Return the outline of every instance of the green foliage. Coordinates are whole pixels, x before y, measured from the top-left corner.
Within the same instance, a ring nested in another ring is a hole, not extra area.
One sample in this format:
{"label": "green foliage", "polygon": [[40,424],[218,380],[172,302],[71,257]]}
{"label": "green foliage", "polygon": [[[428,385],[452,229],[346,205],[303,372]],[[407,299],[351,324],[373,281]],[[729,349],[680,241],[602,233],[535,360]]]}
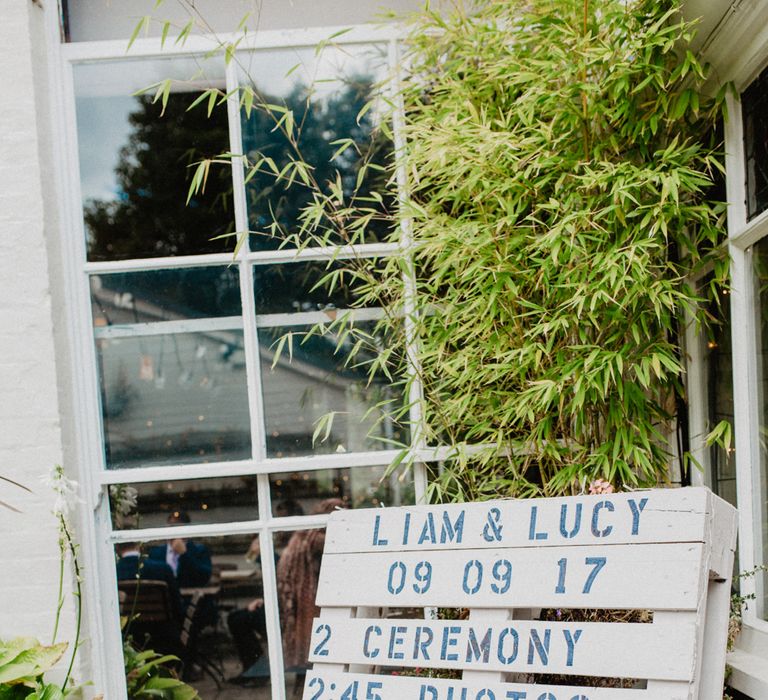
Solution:
{"label": "green foliage", "polygon": [[42,676],[53,668],[63,656],[69,644],[62,643],[45,646],[33,638],[18,637],[6,641],[0,640],[0,700],[15,700],[23,698],[27,700],[63,700],[66,694],[60,686],[45,682]]}
{"label": "green foliage", "polygon": [[[706,69],[689,47],[694,26],[679,19],[679,0],[499,0],[456,6],[450,15],[427,8],[415,14],[403,61],[385,100],[392,110],[382,117],[382,100],[357,110],[357,127],[343,114],[348,134],[326,127],[322,109],[315,123],[306,117],[311,90],[276,104],[252,83],[240,89],[240,106],[254,141],[245,138],[250,228],[265,237],[256,247],[271,248],[290,242],[301,247],[389,239],[408,255],[386,259],[356,258],[328,271],[323,283],[338,286],[343,274],[356,282],[356,307],[383,307],[387,314],[374,335],[358,331],[343,314],[317,331],[343,337],[349,367],[365,366],[370,376],[401,377],[403,395],[419,405],[423,423],[412,428],[416,445],[447,445],[451,456],[430,479],[431,500],[567,494],[600,477],[620,489],[659,484],[668,474],[667,434],[684,389],[681,321],[687,316],[700,328],[709,321],[691,279],[712,265],[721,281],[725,267],[720,246],[725,206],[710,194],[721,170],[717,124],[723,110],[723,91],[712,97],[705,91]],[[199,165],[188,194],[201,195],[212,158]],[[381,409],[398,422],[409,408],[390,403]],[[332,415],[317,424],[316,439],[329,433]],[[391,468],[417,458],[406,446]],[[273,140],[258,142],[265,133],[278,135],[283,145],[275,153]],[[720,425],[709,438],[727,443],[727,429]],[[398,167],[380,150],[393,141]],[[290,337],[277,343],[278,351],[295,350]],[[386,348],[371,339],[383,337],[400,341]],[[206,109],[206,100],[198,97],[196,110]]]}
{"label": "green foliage", "polygon": [[[432,497],[454,499],[570,493],[599,476],[620,487],[650,486],[666,479],[669,459],[664,434],[675,409],[675,395],[682,392],[683,363],[679,323],[685,312],[705,324],[690,277],[717,258],[725,205],[707,199],[720,166],[714,132],[724,99],[704,94],[705,69],[687,47],[692,27],[679,20],[676,1],[626,3],[613,0],[507,1],[478,3],[471,13],[458,11],[448,17],[425,10],[417,16],[406,62],[412,72],[400,95],[405,107],[403,164],[411,200],[402,206],[396,240],[412,252],[416,311],[408,314],[409,277],[395,261],[386,270],[383,287],[371,284],[367,303],[386,295],[397,314],[411,320],[423,387],[428,441],[454,446],[457,458],[432,479]],[[480,444],[488,448],[472,452],[466,446]]]}
{"label": "green foliage", "polygon": [[171,700],[199,700],[199,696],[196,690],[176,677],[175,673],[168,668],[168,664],[178,661],[177,657],[168,655],[163,656],[151,650],[137,651],[127,640],[124,645],[124,655],[128,700],[150,700],[154,699]]}

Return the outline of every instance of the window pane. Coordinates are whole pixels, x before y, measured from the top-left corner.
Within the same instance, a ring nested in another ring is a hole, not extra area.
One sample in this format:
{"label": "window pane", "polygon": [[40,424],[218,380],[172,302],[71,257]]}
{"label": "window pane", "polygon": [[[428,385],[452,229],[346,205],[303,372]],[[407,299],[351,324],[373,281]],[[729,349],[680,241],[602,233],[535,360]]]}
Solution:
{"label": "window pane", "polygon": [[[203,700],[211,700],[222,697],[217,681],[231,679],[227,697],[236,698],[253,697],[254,687],[263,688],[264,697],[269,697],[270,684],[263,584],[257,536],[245,534],[195,540],[174,538],[161,542],[123,543],[116,546],[116,562],[121,614],[130,619],[123,636],[133,638],[134,646],[177,655],[181,661],[175,666],[184,679],[197,690]],[[186,618],[188,637],[181,634],[182,623]]]}
{"label": "window pane", "polygon": [[[709,303],[708,312],[715,321],[708,339],[706,360],[709,415],[709,431],[722,421],[726,420],[733,426],[734,416],[732,370],[733,363],[732,359],[729,297],[726,290],[721,290],[718,296],[718,303]],[[720,445],[712,445],[709,450],[712,467],[713,491],[736,507],[736,481],[735,448],[731,447],[727,453]]]}
{"label": "window pane", "polygon": [[195,523],[231,522],[257,520],[258,514],[257,481],[255,476],[240,476],[176,481],[165,481],[110,485],[109,492],[113,526],[117,529],[147,528],[173,525],[178,513],[184,510]]}
{"label": "window pane", "polygon": [[[313,48],[255,52],[242,56],[241,84],[251,87],[263,102],[287,108],[293,112],[296,126],[292,133],[293,141],[283,128],[275,128],[280,112],[269,114],[258,108],[242,113],[243,148],[251,167],[264,158],[271,158],[280,171],[294,159],[302,160],[312,166],[311,175],[324,193],[331,193],[327,183],[336,181],[338,170],[346,205],[355,192],[362,155],[377,167],[387,163],[392,144],[384,137],[374,132],[377,122],[377,109],[371,109],[358,119],[358,115],[373,93],[373,86],[384,76],[386,57],[385,48],[367,46],[327,47],[318,55]],[[258,171],[249,181],[246,187],[252,250],[276,249],[281,243],[281,239],[298,232],[300,211],[312,202],[311,189],[298,180],[289,186],[286,179],[276,182],[273,174]],[[365,235],[356,236],[351,232],[345,235],[331,234],[327,240],[328,244],[373,242],[384,238],[388,231],[388,223],[382,215],[387,205],[361,202],[375,214]],[[371,190],[381,191],[387,175],[372,168],[363,180],[358,195],[367,197]],[[360,153],[351,148],[334,158],[339,139],[353,139]],[[279,225],[279,232],[269,229],[274,221]]]}
{"label": "window pane", "polygon": [[337,498],[342,500],[346,508],[363,508],[385,506],[412,505],[415,501],[412,470],[404,474],[395,473],[385,478],[386,466],[370,466],[285,473],[270,475],[270,490],[273,515],[281,517],[311,513],[326,499]]}
{"label": "window pane", "polygon": [[96,344],[101,387],[106,463],[108,468],[128,468],[152,465],[205,462],[243,459],[251,457],[250,426],[242,330],[212,330],[205,332],[190,332],[98,338]]}
{"label": "window pane", "polygon": [[[343,270],[346,264],[322,261],[254,266],[254,290],[261,361],[261,369],[268,457],[276,457],[383,449],[394,446],[381,440],[405,441],[406,433],[402,425],[384,414],[393,412],[403,405],[401,391],[381,373],[369,382],[368,365],[388,344],[375,330],[376,321],[384,312],[375,308],[353,309],[354,322],[349,333],[340,328],[312,333],[316,324],[329,323],[353,304],[360,284],[348,271],[338,278],[333,291],[329,293],[326,286],[315,287],[329,272]],[[312,437],[318,421],[333,413],[327,438],[313,443]],[[358,355],[351,359],[349,353],[358,341],[361,345]]]}
{"label": "window pane", "polygon": [[238,269],[230,266],[213,266],[198,268],[157,270],[142,272],[101,274],[91,276],[91,296],[94,326],[102,327],[120,324],[145,323],[185,319],[241,316],[241,306]]}
{"label": "window pane", "polygon": [[768,208],[768,71],[764,71],[758,78],[742,95],[742,108],[746,167],[747,217],[751,219]]}
{"label": "window pane", "polygon": [[[302,689],[306,671],[309,667],[308,656],[313,618],[320,612],[315,603],[320,567],[325,539],[325,528],[284,533],[275,533],[274,546],[277,559],[276,575],[286,689]],[[340,499],[326,499],[314,508],[313,513],[330,513],[344,504]]]}
{"label": "window pane", "polygon": [[[272,314],[314,311],[332,308],[351,308],[361,286],[360,280],[351,273],[352,261],[329,262],[324,260],[298,263],[254,265],[254,295],[257,314]],[[328,285],[320,283],[335,271],[339,275],[332,291],[328,291]]]}
{"label": "window pane", "polygon": [[[187,109],[201,91],[210,88],[224,89],[224,70],[222,62],[190,58],[115,61],[75,65],[74,74],[81,184],[89,260],[113,260],[217,252],[234,249],[233,239],[210,240],[233,230],[231,170],[227,167],[212,168],[204,192],[185,203],[196,161],[230,151],[226,106],[216,107],[208,118],[206,108]],[[156,88],[140,95],[136,92],[167,79],[174,80],[164,108],[160,99],[153,103]]]}
{"label": "window pane", "polygon": [[[755,524],[754,534],[757,545],[756,564],[768,564],[768,446],[765,437],[768,426],[768,389],[765,384],[768,379],[768,239],[763,238],[755,247],[755,257],[756,273],[759,292],[759,312],[757,317],[759,345],[759,370],[760,374],[759,391],[761,414],[761,419],[759,489],[753,496],[757,502],[757,508],[752,511],[760,518]],[[757,591],[757,613],[768,620],[768,572],[764,571],[756,575]]]}
{"label": "window pane", "polygon": [[[324,453],[366,451],[393,448],[392,443],[384,440],[404,442],[406,430],[388,414],[403,405],[399,388],[393,387],[383,375],[369,382],[365,365],[346,365],[346,356],[354,341],[351,337],[345,339],[338,350],[339,335],[329,332],[323,335],[309,335],[313,327],[297,325],[259,329],[259,336],[267,447],[268,457],[281,457]],[[282,338],[292,333],[292,354],[284,347],[274,367],[276,350]],[[375,341],[372,323],[360,323],[355,326]],[[321,432],[313,446],[313,436],[319,420],[324,422]],[[365,359],[372,360],[372,351]]]}

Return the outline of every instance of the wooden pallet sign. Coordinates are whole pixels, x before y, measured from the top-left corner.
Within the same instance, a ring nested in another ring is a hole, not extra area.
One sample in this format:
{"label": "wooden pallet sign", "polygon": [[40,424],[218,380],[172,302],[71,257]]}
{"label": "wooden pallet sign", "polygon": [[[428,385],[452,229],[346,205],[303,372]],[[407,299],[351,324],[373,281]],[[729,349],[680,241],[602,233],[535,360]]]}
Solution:
{"label": "wooden pallet sign", "polygon": [[[334,512],[329,520],[317,596],[321,612],[314,622],[310,651],[313,670],[308,672],[302,700],[721,700],[731,582],[736,535],[736,510],[704,488],[682,488],[603,495]],[[540,609],[646,610],[648,622],[581,622],[538,619]],[[628,679],[632,687],[616,688],[554,684],[552,676]],[[435,608],[468,608],[467,620],[433,620]],[[411,609],[411,616],[391,616],[398,609]],[[445,670],[460,671],[460,678],[446,677]]]}

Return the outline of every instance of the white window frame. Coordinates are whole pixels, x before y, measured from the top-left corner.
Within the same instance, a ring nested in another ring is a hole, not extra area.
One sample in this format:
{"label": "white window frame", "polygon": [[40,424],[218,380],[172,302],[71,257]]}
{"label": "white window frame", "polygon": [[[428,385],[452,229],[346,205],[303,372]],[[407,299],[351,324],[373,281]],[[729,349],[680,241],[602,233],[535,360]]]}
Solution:
{"label": "white window frame", "polygon": [[[749,571],[762,561],[764,546],[762,540],[760,427],[762,422],[759,380],[762,370],[759,358],[757,314],[759,300],[753,262],[753,246],[768,235],[768,211],[747,222],[746,199],[746,176],[741,101],[730,95],[727,100],[728,118],[725,129],[728,214],[728,250],[730,258],[731,291],[730,295],[735,447],[739,533],[739,566],[742,571]],[[768,678],[765,674],[765,658],[768,653],[768,622],[764,618],[768,611],[763,609],[763,577],[751,576],[740,579],[741,596],[756,596],[758,601],[749,603],[743,615],[743,630],[729,661],[734,668],[731,680],[733,687],[756,697],[764,697],[768,690]],[[751,71],[735,82],[741,94],[760,71]]]}
{"label": "white window frame", "polygon": [[[61,218],[67,334],[73,359],[71,368],[78,468],[84,502],[78,517],[85,568],[86,607],[85,634],[89,637],[87,669],[97,689],[108,698],[125,697],[121,641],[114,554],[116,542],[167,538],[166,528],[148,528],[127,532],[113,531],[106,495],[109,484],[248,475],[256,475],[260,518],[246,522],[190,525],[174,528],[174,535],[192,537],[249,533],[260,537],[273,700],[285,700],[285,691],[272,538],[275,532],[324,526],[327,515],[275,518],[271,515],[269,475],[283,472],[388,465],[399,453],[392,450],[275,459],[266,457],[258,349],[253,342],[256,322],[251,264],[240,264],[242,314],[248,360],[248,390],[253,450],[252,459],[203,464],[150,466],[136,469],[105,469],[94,333],[90,312],[89,275],[100,272],[125,272],[233,262],[230,253],[104,262],[87,262],[81,202],[73,66],[80,62],[193,55],[208,52],[216,43],[204,36],[191,36],[182,47],[174,44],[171,37],[163,49],[158,38],[137,39],[126,55],[126,40],[61,44],[56,13],[48,10],[48,29],[56,169],[60,185],[58,193]],[[257,252],[242,251],[236,262],[268,263],[350,257],[354,255],[379,256],[403,254],[411,233],[405,223],[404,245],[387,244]],[[238,53],[259,49],[313,47],[347,26],[311,29],[262,31],[240,43]],[[397,65],[402,27],[359,25],[335,38],[335,44],[386,44],[390,66]],[[446,458],[448,448],[427,448],[417,427],[411,440],[416,501],[423,499],[426,491],[426,463]],[[242,161],[233,170],[235,230],[248,229]],[[230,151],[241,153],[238,99],[234,96],[229,99]],[[414,381],[410,397],[412,426],[420,426],[419,385]],[[225,69],[228,92],[238,87],[234,61]],[[401,121],[395,121],[395,150],[402,148]],[[401,167],[397,174],[401,200],[405,198],[405,174]],[[232,41],[242,35],[219,35],[216,41]],[[415,308],[411,297],[407,308]]]}

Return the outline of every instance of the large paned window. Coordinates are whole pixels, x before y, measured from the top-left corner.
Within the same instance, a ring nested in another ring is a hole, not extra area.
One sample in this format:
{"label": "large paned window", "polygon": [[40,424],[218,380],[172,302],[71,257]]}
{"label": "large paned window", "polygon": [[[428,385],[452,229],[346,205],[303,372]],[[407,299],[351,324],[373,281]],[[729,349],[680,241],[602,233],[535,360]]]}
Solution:
{"label": "large paned window", "polygon": [[[360,27],[317,51],[313,45],[328,32],[262,32],[229,62],[210,55],[201,36],[165,55],[154,40],[140,40],[126,56],[124,43],[67,45],[64,62],[73,97],[70,106],[76,210],[70,222],[77,292],[82,302],[82,370],[92,391],[85,397],[83,432],[89,436],[87,465],[96,520],[100,594],[104,602],[104,648],[113,665],[120,650],[119,612],[130,619],[127,631],[135,640],[184,657],[184,673],[204,699],[219,697],[216,683],[235,676],[228,697],[287,697],[299,692],[307,663],[309,625],[315,613],[314,594],[327,514],[336,508],[359,508],[414,503],[423,488],[423,468],[384,476],[400,445],[408,445],[416,413],[396,422],[382,406],[404,406],[401,387],[384,376],[369,377],[363,365],[346,362],[344,336],[308,332],[343,313],[373,340],[363,364],[389,341],[375,336],[381,308],[352,308],[357,291],[350,281],[328,290],[317,282],[352,257],[380,259],[400,252],[386,241],[387,225],[372,226],[360,241],[332,233],[321,245],[297,248],[300,213],[311,201],[311,192],[300,184],[288,185],[260,172],[246,179],[243,157],[212,169],[203,190],[187,199],[190,180],[199,161],[225,153],[256,159],[266,155],[282,169],[294,147],[263,111],[242,109],[239,90],[246,84],[266,102],[293,110],[301,129],[299,146],[321,188],[334,179],[348,192],[360,185],[354,149],[332,163],[337,138],[375,145],[371,161],[384,165],[393,145],[377,131],[378,109],[359,114],[397,55],[396,33]],[[188,107],[203,91],[212,88],[230,96],[212,110]],[[322,440],[312,439],[319,420],[332,413],[335,417]],[[171,80],[166,101],[145,87]],[[382,183],[363,180],[362,193]],[[291,353],[279,349],[290,334]],[[158,605],[169,620],[157,622]],[[173,633],[187,619],[184,636]],[[111,692],[120,696],[120,678]]]}
{"label": "large paned window", "polygon": [[758,568],[768,563],[768,495],[766,489],[768,469],[768,419],[765,384],[768,366],[768,222],[766,191],[768,167],[768,125],[764,113],[768,98],[768,70],[764,72],[745,88],[740,101],[733,100],[729,106],[734,116],[726,124],[726,141],[728,181],[728,224],[732,287],[731,291],[730,316],[726,321],[731,336],[732,402],[728,394],[727,371],[715,356],[722,391],[719,402],[720,410],[727,413],[731,405],[735,435],[735,462],[725,454],[716,464],[715,483],[729,493],[734,493],[729,483],[735,475],[735,489],[739,510],[739,567],[752,574],[741,579],[741,594],[755,598],[748,602],[744,618],[745,624],[763,634],[768,634],[768,574]]}

